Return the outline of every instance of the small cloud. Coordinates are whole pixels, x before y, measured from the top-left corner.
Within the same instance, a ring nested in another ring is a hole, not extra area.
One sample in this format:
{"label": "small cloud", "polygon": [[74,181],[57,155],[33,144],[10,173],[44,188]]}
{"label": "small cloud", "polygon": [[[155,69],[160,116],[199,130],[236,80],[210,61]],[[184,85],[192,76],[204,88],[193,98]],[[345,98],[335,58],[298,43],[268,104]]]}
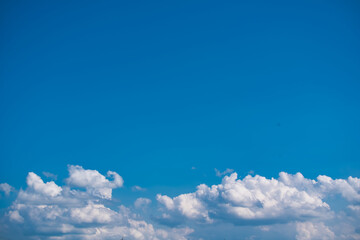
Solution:
{"label": "small cloud", "polygon": [[9,195],[10,193],[10,192],[14,191],[14,188],[10,185],[7,183],[1,183],[0,186],[0,191],[3,191],[7,197]]}
{"label": "small cloud", "polygon": [[256,236],[255,235],[251,235],[251,236],[245,238],[245,240],[252,240],[256,239]]}
{"label": "small cloud", "polygon": [[146,189],[136,185],[132,187],[132,191],[135,192],[141,192],[146,191]]}
{"label": "small cloud", "polygon": [[150,203],[151,205],[151,200],[147,198],[140,198],[136,199],[136,200],[134,204],[135,208],[137,208],[138,209],[147,207]]}
{"label": "small cloud", "polygon": [[252,171],[251,169],[248,173],[249,175],[253,175],[254,173],[253,169]]}
{"label": "small cloud", "polygon": [[196,167],[192,166],[194,167],[191,167],[192,170],[196,170]]}
{"label": "small cloud", "polygon": [[270,226],[261,226],[258,228],[262,231],[266,232],[270,231]]}
{"label": "small cloud", "polygon": [[53,174],[54,173],[47,172],[43,171],[45,172],[42,172],[45,177],[50,178],[54,180],[57,180],[57,175]]}
{"label": "small cloud", "polygon": [[221,172],[217,169],[215,167],[215,172],[217,177],[220,177],[227,174],[234,172],[234,170],[232,169],[227,168],[225,171]]}

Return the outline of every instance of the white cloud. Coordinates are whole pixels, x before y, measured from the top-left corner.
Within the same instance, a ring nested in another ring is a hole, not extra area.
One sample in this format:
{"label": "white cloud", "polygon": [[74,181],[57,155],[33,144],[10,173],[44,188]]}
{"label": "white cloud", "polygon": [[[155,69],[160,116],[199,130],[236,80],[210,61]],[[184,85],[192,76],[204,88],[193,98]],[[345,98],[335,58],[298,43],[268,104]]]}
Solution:
{"label": "white cloud", "polygon": [[279,222],[325,216],[330,209],[328,204],[323,201],[318,195],[295,187],[276,179],[268,179],[257,175],[253,177],[249,175],[242,180],[237,178],[237,174],[234,173],[229,176],[224,177],[221,184],[209,187],[203,184],[198,186],[197,191],[193,193],[183,194],[175,198],[171,198],[165,195],[158,195],[157,200],[164,206],[166,211],[170,214],[179,214],[190,219],[204,220],[208,222],[214,219],[228,219],[239,224],[245,224],[256,221],[261,222]]}
{"label": "white cloud", "polygon": [[112,239],[117,240],[123,238],[123,239],[136,240],[187,240],[187,235],[192,234],[193,230],[187,227],[168,230],[160,229],[156,229],[153,225],[141,220],[137,220],[129,219],[126,226],[116,227],[110,228],[102,227],[96,228],[96,232],[91,235],[88,235],[85,239],[97,240],[100,239]]}
{"label": "white cloud", "polygon": [[164,196],[160,194],[158,194],[156,198],[157,198],[157,199],[161,204],[165,205],[165,207],[169,210],[174,210],[175,208],[174,200],[171,198],[165,195]]}
{"label": "white cloud", "polygon": [[141,192],[146,191],[146,189],[136,185],[131,188],[132,190],[132,191],[136,192],[139,191]]}
{"label": "white cloud", "polygon": [[39,176],[32,172],[30,172],[27,177],[27,183],[28,187],[32,189],[36,192],[50,197],[54,197],[60,194],[62,190],[62,188],[55,184],[53,181],[45,183],[43,181]]}
{"label": "white cloud", "polygon": [[24,218],[21,216],[20,215],[18,211],[16,210],[14,211],[9,211],[8,215],[11,222],[12,221],[18,222],[20,223],[24,222]]}
{"label": "white cloud", "polygon": [[43,171],[45,172],[42,172],[45,177],[50,178],[56,180],[57,180],[57,175],[54,174],[49,172]]}
{"label": "white cloud", "polygon": [[217,177],[221,177],[230,173],[234,172],[234,170],[232,169],[227,168],[225,171],[221,172],[217,169],[215,167],[214,171],[215,169],[215,173]]}
{"label": "white cloud", "polygon": [[335,239],[335,234],[326,226],[322,222],[318,223],[306,222],[301,222],[297,224],[296,228],[297,230],[296,240],[330,240]]}
{"label": "white cloud", "polygon": [[138,198],[134,203],[135,208],[141,209],[142,208],[146,207],[150,204],[151,204],[152,201],[150,199],[146,198]]}
{"label": "white cloud", "polygon": [[334,180],[327,176],[320,175],[317,179],[320,185],[321,185],[321,189],[326,193],[340,194],[346,199],[349,201],[358,202],[360,202],[360,179],[358,178],[349,177],[346,181],[346,179],[336,179]]}
{"label": "white cloud", "polygon": [[121,176],[115,172],[111,171],[107,171],[107,176],[113,178],[113,181],[110,181],[104,176],[95,170],[85,170],[80,166],[76,166],[70,165],[68,168],[70,177],[66,180],[69,185],[76,187],[81,187],[86,189],[92,195],[106,199],[111,199],[112,195],[112,189],[122,187],[124,182]]}
{"label": "white cloud", "polygon": [[360,215],[360,205],[349,205],[348,208],[350,209],[357,214],[358,214],[359,217]]}
{"label": "white cloud", "polygon": [[[69,178],[65,181],[72,186],[59,186],[52,181],[44,182],[36,173],[28,173],[27,182],[28,187],[24,190],[20,190],[18,196],[1,221],[0,238],[13,239],[42,239],[46,240],[55,239],[73,240],[74,239],[120,239],[123,237],[127,240],[163,240],[167,239],[178,240],[185,240],[187,235],[193,231],[189,228],[159,228],[150,223],[144,221],[139,215],[134,213],[129,209],[121,205],[117,210],[106,206],[110,199],[111,195],[105,195],[106,199],[104,201],[104,195],[93,194],[93,189],[89,191],[90,188],[96,188],[100,193],[102,188],[110,188],[110,190],[123,184],[121,177],[116,173],[112,172],[108,172],[108,176],[112,176],[114,180],[110,181],[96,171],[92,170],[86,170],[79,166],[69,166]],[[143,198],[138,200],[136,204],[139,205],[149,204],[151,200]],[[74,186],[86,189],[86,192],[79,189],[73,189],[70,187]],[[114,201],[111,206],[115,205]]]}
{"label": "white cloud", "polygon": [[115,212],[101,204],[94,204],[94,203],[90,201],[86,206],[77,208],[72,208],[70,211],[70,216],[75,222],[80,223],[107,223],[111,222],[116,214]]}
{"label": "white cloud", "polygon": [[190,219],[197,219],[204,220],[208,222],[210,221],[210,219],[208,215],[208,212],[203,203],[200,199],[197,198],[196,194],[190,193],[192,194],[184,194],[180,195],[177,197],[173,198],[173,199],[165,195],[162,195],[158,194],[157,196],[157,200],[165,206],[168,210],[180,213],[182,215]]}
{"label": "white cloud", "polygon": [[10,192],[14,191],[14,188],[10,185],[7,183],[1,183],[0,186],[0,191],[4,191],[2,192],[6,193],[4,194],[8,196],[10,193]]}
{"label": "white cloud", "polygon": [[360,239],[359,217],[360,205],[359,197],[360,183],[359,178],[335,179],[322,175],[315,179],[308,179],[299,173],[293,175],[281,172],[278,178],[267,178],[257,175],[239,179],[236,173],[224,177],[220,184],[209,186],[201,183],[195,191],[176,196],[156,195],[159,208],[152,208],[152,198],[138,198],[129,208],[117,204],[119,199],[111,200],[112,190],[123,185],[123,181],[119,174],[110,171],[107,178],[95,170],[86,170],[79,166],[68,166],[69,176],[61,187],[52,181],[44,182],[36,173],[29,173],[27,177],[27,188],[19,190],[17,197],[0,221],[0,238],[15,239],[39,239],[43,240],[58,239],[70,240],[77,239],[105,239],[148,240],[222,239],[235,240],[239,234],[245,239],[295,239],[299,240],[314,239]]}
{"label": "white cloud", "polygon": [[[343,179],[334,179],[321,175],[314,180],[305,178],[301,173],[292,175],[281,171],[278,179],[271,178],[269,179],[258,175],[254,176],[249,175],[239,180],[236,173],[223,177],[221,184],[209,186],[202,184],[198,186],[196,191],[173,197],[165,195],[156,195],[160,206],[159,222],[167,224],[190,224],[194,226],[205,223],[218,225],[222,223],[246,227],[253,226],[258,226],[266,230],[266,235],[262,235],[257,231],[248,230],[248,237],[258,236],[255,238],[268,239],[292,238],[303,239],[360,239],[358,223],[360,222],[359,208],[360,178],[350,177]],[[329,202],[337,206],[332,209]],[[278,228],[287,230],[279,232]],[[290,227],[296,222],[295,227]],[[272,227],[281,225],[284,227]],[[341,208],[345,203],[345,208]]]}

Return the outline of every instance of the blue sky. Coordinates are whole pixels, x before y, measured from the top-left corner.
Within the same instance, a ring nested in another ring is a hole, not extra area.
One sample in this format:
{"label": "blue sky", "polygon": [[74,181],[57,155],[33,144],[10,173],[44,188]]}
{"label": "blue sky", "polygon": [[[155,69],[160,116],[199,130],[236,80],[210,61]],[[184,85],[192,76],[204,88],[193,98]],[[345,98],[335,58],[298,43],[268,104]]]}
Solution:
{"label": "blue sky", "polygon": [[[360,4],[356,1],[203,1],[63,1],[59,2],[37,1],[1,1],[0,74],[0,182],[9,184],[17,190],[8,196],[2,195],[0,202],[3,211],[20,199],[16,191],[31,187],[25,182],[29,172],[34,172],[47,181],[56,180],[42,175],[47,172],[57,175],[56,183],[61,187],[69,175],[67,165],[78,165],[86,169],[95,169],[105,176],[108,169],[117,172],[124,180],[124,188],[113,190],[113,197],[125,205],[131,205],[139,197],[146,197],[155,202],[157,193],[173,196],[196,191],[196,186],[203,183],[210,186],[221,182],[214,169],[221,171],[232,169],[242,178],[251,173],[274,179],[282,171],[292,174],[300,172],[307,178],[314,179],[320,174],[334,178],[360,177],[360,25]],[[131,190],[133,186],[140,186],[147,190],[135,192]]]}

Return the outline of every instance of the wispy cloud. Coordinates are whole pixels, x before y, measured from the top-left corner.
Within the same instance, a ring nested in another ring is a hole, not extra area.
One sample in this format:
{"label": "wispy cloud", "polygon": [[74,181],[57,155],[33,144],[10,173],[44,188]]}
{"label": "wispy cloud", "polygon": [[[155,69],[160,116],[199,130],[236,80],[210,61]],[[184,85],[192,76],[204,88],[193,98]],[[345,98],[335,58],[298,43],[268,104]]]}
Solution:
{"label": "wispy cloud", "polygon": [[146,207],[150,204],[151,204],[152,201],[150,199],[146,198],[138,198],[134,203],[135,208],[139,208],[138,209]]}
{"label": "wispy cloud", "polygon": [[7,196],[11,194],[9,193],[15,190],[12,186],[7,183],[1,183],[0,186],[0,191],[4,192]]}
{"label": "wispy cloud", "polygon": [[215,169],[215,173],[217,177],[221,177],[227,174],[234,172],[234,170],[232,169],[227,168],[225,171],[221,172],[217,169],[215,167],[214,171]]}
{"label": "wispy cloud", "polygon": [[146,191],[146,189],[136,185],[131,188],[133,192],[141,192]]}
{"label": "wispy cloud", "polygon": [[43,171],[45,172],[42,172],[45,177],[50,178],[54,180],[57,180],[57,175],[54,174],[49,172]]}

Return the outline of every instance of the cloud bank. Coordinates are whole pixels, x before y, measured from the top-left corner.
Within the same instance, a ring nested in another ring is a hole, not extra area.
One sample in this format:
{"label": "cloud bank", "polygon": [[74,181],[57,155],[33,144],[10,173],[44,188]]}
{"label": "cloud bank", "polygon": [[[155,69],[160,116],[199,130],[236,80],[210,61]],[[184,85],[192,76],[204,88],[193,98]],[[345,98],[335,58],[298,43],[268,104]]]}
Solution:
{"label": "cloud bank", "polygon": [[[89,170],[79,166],[68,165],[69,176],[62,187],[53,181],[45,182],[36,173],[30,172],[26,178],[27,188],[19,190],[16,199],[1,218],[0,239],[7,239],[144,239],[156,240],[169,239],[179,240],[190,239],[278,239],[295,239],[299,240],[320,239],[360,239],[360,178],[351,177],[344,179],[333,179],[322,174],[315,179],[308,179],[299,173],[293,175],[281,171],[278,178],[267,178],[258,175],[245,177],[240,179],[236,173],[224,176],[220,184],[210,186],[203,184],[197,186],[196,191],[172,197],[164,194],[157,194],[155,202],[149,198],[141,197],[134,200],[133,204],[127,207],[112,199],[113,190],[123,187],[124,181],[118,173],[109,170],[106,176],[95,170]],[[10,185],[1,184],[1,189],[7,194]]]}
{"label": "cloud bank", "polygon": [[[195,192],[183,194],[174,197],[158,194],[156,198],[161,206],[159,220],[163,223],[167,222],[174,225],[187,223],[192,225],[201,224],[211,224],[215,226],[220,223],[228,223],[238,226],[264,226],[268,229],[277,224],[290,225],[295,225],[297,239],[360,239],[360,215],[356,215],[360,208],[360,179],[352,177],[345,179],[334,179],[321,175],[315,180],[307,179],[300,173],[293,175],[281,171],[278,179],[268,179],[259,175],[253,176],[249,175],[242,179],[238,179],[237,172],[223,178],[221,184],[209,186],[202,184],[198,186]],[[336,229],[340,234],[334,233],[324,222],[335,225],[340,219],[346,226],[342,229]],[[335,205],[348,204],[346,208],[339,211],[333,210],[327,200],[333,201]]]}
{"label": "cloud bank", "polygon": [[[27,175],[27,189],[19,191],[17,198],[1,220],[0,239],[118,239],[137,239],[142,240],[149,239],[153,240],[170,239],[175,239],[184,240],[186,235],[193,231],[189,228],[157,228],[152,224],[145,221],[139,216],[128,208],[122,205],[111,208],[104,205],[112,199],[112,190],[123,186],[123,181],[120,175],[115,172],[109,171],[106,175],[114,180],[111,181],[97,171],[93,170],[86,170],[79,166],[68,166],[69,176],[66,180],[67,185],[63,186],[58,186],[55,182],[51,181],[45,183],[39,176],[32,172]],[[142,199],[137,201],[137,205],[140,207],[149,203],[148,199]]]}

